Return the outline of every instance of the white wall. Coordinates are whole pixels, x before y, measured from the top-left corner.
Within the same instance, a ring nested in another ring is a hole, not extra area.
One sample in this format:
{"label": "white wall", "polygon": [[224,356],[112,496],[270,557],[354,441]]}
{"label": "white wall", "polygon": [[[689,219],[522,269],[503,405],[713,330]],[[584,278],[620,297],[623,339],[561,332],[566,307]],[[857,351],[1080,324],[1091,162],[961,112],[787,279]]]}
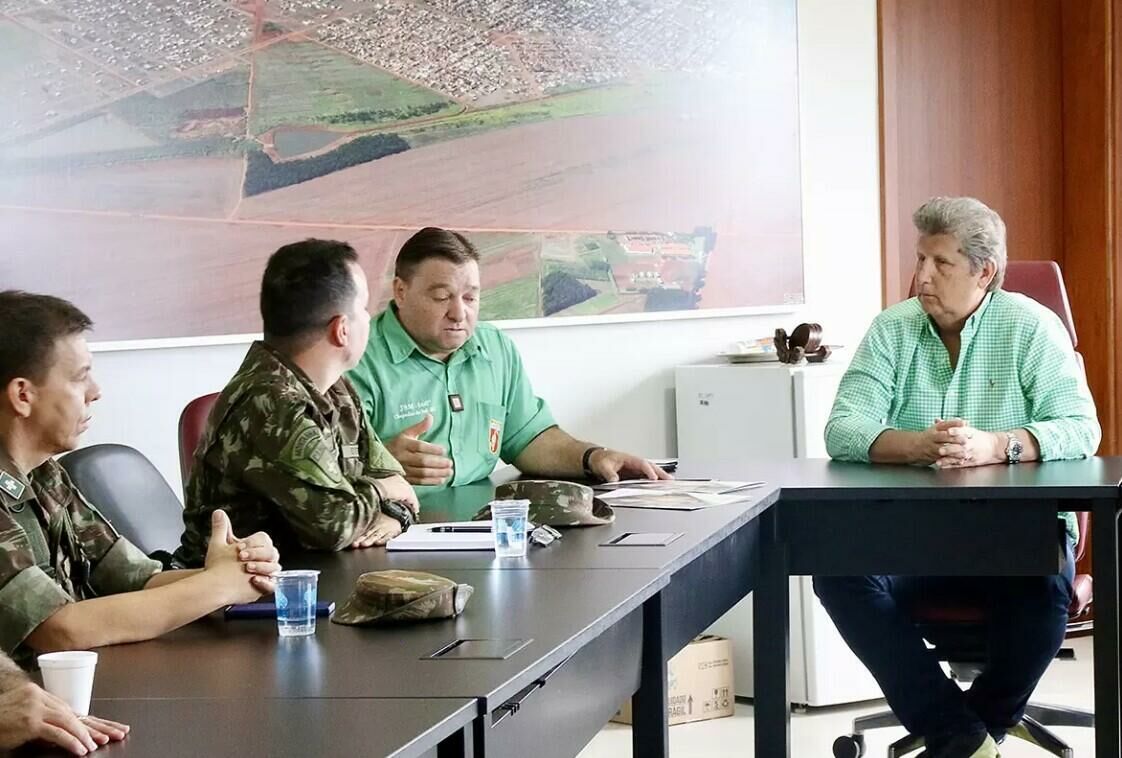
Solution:
{"label": "white wall", "polygon": [[[770,335],[779,326],[790,329],[802,320],[823,323],[827,342],[854,346],[880,306],[880,228],[877,111],[876,0],[799,0],[801,142],[806,305],[789,314],[580,326],[546,326],[512,331],[540,395],[548,399],[559,422],[575,436],[654,457],[675,453],[673,366],[706,360],[733,340]],[[247,345],[97,352],[94,370],[104,393],[83,443],[118,442],[141,449],[179,490],[176,426],[179,412],[191,398],[220,389],[240,363]],[[569,368],[576,357],[580,368]]]}

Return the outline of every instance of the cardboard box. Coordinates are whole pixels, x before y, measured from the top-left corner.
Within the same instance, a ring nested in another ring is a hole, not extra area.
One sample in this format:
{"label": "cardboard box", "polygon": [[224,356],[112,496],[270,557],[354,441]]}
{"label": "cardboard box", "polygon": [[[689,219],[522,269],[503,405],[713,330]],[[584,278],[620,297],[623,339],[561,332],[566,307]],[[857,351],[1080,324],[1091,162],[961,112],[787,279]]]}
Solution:
{"label": "cardboard box", "polygon": [[[701,635],[693,640],[668,662],[668,713],[670,725],[700,721],[734,715],[734,676],[730,643],[727,639],[712,635]],[[631,703],[629,700],[612,720],[621,723],[632,724]]]}

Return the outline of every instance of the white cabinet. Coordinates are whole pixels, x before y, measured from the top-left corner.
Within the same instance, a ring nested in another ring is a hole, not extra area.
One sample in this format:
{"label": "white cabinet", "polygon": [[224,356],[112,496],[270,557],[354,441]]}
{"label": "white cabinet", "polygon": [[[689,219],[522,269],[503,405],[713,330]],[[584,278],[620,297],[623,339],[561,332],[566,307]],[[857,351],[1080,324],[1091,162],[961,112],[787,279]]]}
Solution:
{"label": "white cabinet", "polygon": [[[726,476],[748,460],[787,459],[797,457],[826,457],[823,433],[836,391],[847,364],[836,356],[825,364],[794,366],[771,364],[679,366],[676,370],[676,397],[679,462],[682,471],[701,476]],[[812,591],[810,576],[791,578],[791,665],[790,696],[793,703],[821,707],[883,697],[876,682],[849,650]],[[753,697],[752,632],[751,595],[724,615],[710,631],[732,639],[737,696]]]}

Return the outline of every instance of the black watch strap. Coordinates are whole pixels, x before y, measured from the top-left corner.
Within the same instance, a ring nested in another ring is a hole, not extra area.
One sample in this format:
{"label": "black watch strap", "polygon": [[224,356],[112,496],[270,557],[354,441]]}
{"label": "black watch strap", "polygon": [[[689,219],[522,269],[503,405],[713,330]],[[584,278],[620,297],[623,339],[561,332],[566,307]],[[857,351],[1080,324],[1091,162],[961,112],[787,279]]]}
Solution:
{"label": "black watch strap", "polygon": [[595,480],[599,479],[598,475],[591,469],[590,464],[592,454],[597,451],[606,449],[600,446],[592,446],[585,450],[582,457],[582,469],[585,477],[590,480]]}
{"label": "black watch strap", "polygon": [[407,531],[409,527],[415,523],[415,518],[412,510],[406,503],[396,500],[384,500],[381,504],[381,512],[394,519],[400,523],[403,532]]}

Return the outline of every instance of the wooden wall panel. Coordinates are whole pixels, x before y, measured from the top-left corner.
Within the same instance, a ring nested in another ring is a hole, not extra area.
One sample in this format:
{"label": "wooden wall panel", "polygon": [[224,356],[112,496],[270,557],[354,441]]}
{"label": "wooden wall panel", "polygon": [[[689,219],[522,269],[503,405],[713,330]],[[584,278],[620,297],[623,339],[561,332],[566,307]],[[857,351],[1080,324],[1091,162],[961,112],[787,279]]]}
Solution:
{"label": "wooden wall panel", "polygon": [[1063,268],[1088,377],[1103,427],[1102,454],[1118,453],[1117,319],[1103,316],[1116,313],[1114,242],[1113,238],[1115,205],[1112,195],[1112,55],[1110,33],[1114,0],[1084,0],[1062,3],[1062,40],[1061,57],[1063,105],[1063,253],[1055,258]]}
{"label": "wooden wall panel", "polygon": [[1060,0],[882,0],[880,7],[882,74],[885,304],[906,298],[913,267],[915,234],[910,219],[912,211],[931,195],[973,195],[997,210],[1007,222],[1010,254],[1019,259],[1058,259],[1063,244],[1062,221],[1063,164]]}
{"label": "wooden wall panel", "polygon": [[1108,178],[1108,189],[1111,207],[1111,248],[1104,254],[1110,266],[1109,282],[1112,296],[1111,307],[1105,311],[1105,317],[1112,320],[1115,328],[1109,360],[1113,373],[1112,391],[1113,397],[1113,415],[1108,419],[1113,431],[1113,445],[1105,450],[1112,455],[1122,454],[1122,372],[1118,365],[1122,349],[1117,343],[1122,322],[1122,241],[1122,193],[1119,188],[1122,175],[1122,0],[1113,0],[1107,36],[1109,42],[1106,51],[1110,58],[1110,87],[1105,96],[1109,104],[1110,124],[1108,133],[1110,174]]}
{"label": "wooden wall panel", "polygon": [[1122,454],[1122,372],[1118,371],[1122,281],[1118,259],[1122,214],[1115,189],[1120,131],[1116,82],[1122,81],[1117,51],[1122,49],[1118,20],[1122,0],[880,0],[884,298],[886,306],[906,297],[913,266],[915,236],[909,214],[927,197],[937,194],[975,195],[1000,212],[1008,225],[1009,255],[1014,260],[1052,259],[1061,264],[1072,300],[1077,329],[1104,432],[1100,454]]}
{"label": "wooden wall panel", "polygon": [[[1122,373],[1119,369],[1122,310],[1122,203],[1118,190],[1122,160],[1122,0],[880,0],[884,295],[886,305],[905,298],[911,274],[914,238],[909,214],[925,197],[935,194],[971,194],[996,208],[1007,221],[1011,259],[1055,259],[1063,269],[1091,387],[1104,431],[1100,455],[1122,455]],[[1090,574],[1092,544],[1077,571]]]}

